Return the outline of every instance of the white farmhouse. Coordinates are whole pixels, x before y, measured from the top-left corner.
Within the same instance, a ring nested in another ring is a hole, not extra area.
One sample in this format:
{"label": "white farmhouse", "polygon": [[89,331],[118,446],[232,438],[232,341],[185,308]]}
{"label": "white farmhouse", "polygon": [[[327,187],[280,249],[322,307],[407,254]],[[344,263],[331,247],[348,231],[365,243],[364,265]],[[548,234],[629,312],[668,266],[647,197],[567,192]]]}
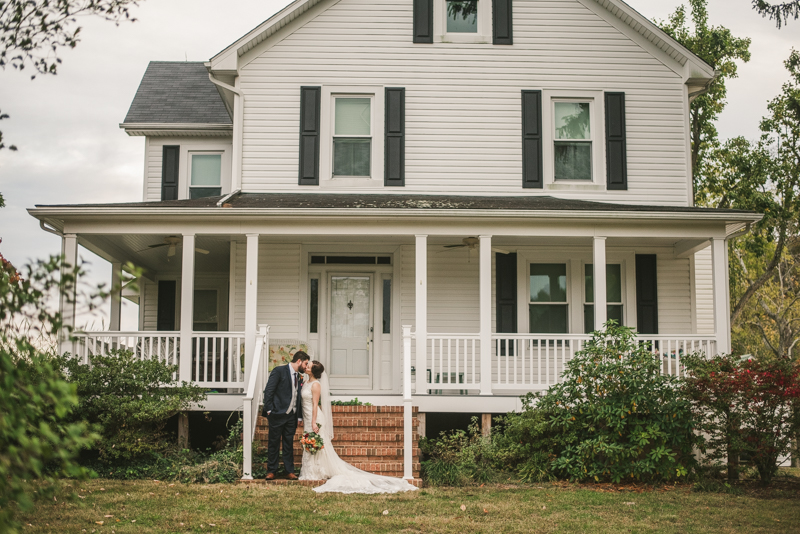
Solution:
{"label": "white farmhouse", "polygon": [[84,356],[118,345],[179,365],[179,377],[212,389],[205,410],[244,409],[250,425],[269,360],[287,344],[304,346],[328,368],[335,396],[383,405],[415,405],[421,412],[497,413],[517,409],[521,392],[544,389],[558,380],[566,361],[608,318],[636,328],[663,360],[665,373],[679,373],[680,356],[699,349],[711,353],[730,351],[726,241],[760,217],[749,212],[694,208],[689,151],[689,105],[714,79],[714,70],[620,0],[297,0],[206,62],[154,62],[149,65],[121,129],[144,140],[143,198],[124,204],[39,206],[29,212],[63,237],[64,254],[74,263],[78,243],[111,262],[116,273],[126,261],[145,269],[139,284],[139,332],[119,332],[119,294],[113,300],[110,332],[84,332],[70,349]]}

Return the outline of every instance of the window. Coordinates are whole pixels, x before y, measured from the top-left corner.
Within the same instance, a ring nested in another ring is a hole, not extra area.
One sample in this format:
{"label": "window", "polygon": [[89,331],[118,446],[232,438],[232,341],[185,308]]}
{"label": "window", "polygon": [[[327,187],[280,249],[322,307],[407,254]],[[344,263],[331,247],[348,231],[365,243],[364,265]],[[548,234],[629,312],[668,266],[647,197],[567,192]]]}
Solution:
{"label": "window", "polygon": [[555,101],[553,106],[554,114],[554,177],[555,181],[566,180],[592,181],[592,132],[590,102]]}
{"label": "window", "polygon": [[333,176],[358,177],[370,177],[371,172],[372,122],[371,118],[372,102],[370,97],[348,97],[334,97],[333,160]]}
{"label": "window", "polygon": [[382,334],[391,334],[391,279],[384,279],[383,282],[382,309]]}
{"label": "window", "polygon": [[[622,292],[622,272],[620,264],[607,264],[606,269],[607,315],[608,320],[616,320],[619,325],[623,325],[624,323]],[[584,333],[590,333],[595,330],[594,325],[593,284],[593,264],[585,264],[585,280],[584,323]]]}
{"label": "window", "polygon": [[477,33],[478,29],[478,0],[446,0],[446,10],[447,14],[446,23],[446,33]]}
{"label": "window", "polygon": [[563,263],[557,264],[530,264],[530,271],[529,332],[534,333],[568,333],[567,274],[567,266]]}
{"label": "window", "polygon": [[219,322],[218,315],[218,305],[217,290],[207,289],[194,290],[193,315],[193,330],[198,332],[205,331],[217,331]]}
{"label": "window", "polygon": [[310,316],[309,321],[309,333],[318,333],[319,313],[319,278],[310,278],[310,301],[309,312]]}
{"label": "window", "polygon": [[218,196],[222,194],[221,178],[222,178],[222,153],[213,154],[205,153],[191,153],[189,193],[189,198],[193,199],[214,196]]}

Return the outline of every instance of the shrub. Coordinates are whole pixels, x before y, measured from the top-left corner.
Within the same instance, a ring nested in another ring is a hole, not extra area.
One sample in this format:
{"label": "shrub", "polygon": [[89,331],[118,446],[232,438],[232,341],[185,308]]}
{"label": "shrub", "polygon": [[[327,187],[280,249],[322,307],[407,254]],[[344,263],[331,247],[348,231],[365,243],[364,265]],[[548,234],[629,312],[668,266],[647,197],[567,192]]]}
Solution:
{"label": "shrub", "polygon": [[[572,480],[607,480],[618,482],[627,479],[650,481],[668,481],[687,475],[687,466],[693,463],[692,449],[695,442],[690,404],[682,395],[676,378],[662,374],[660,358],[652,354],[648,347],[636,342],[632,329],[618,326],[611,320],[604,331],[594,332],[584,349],[568,362],[560,383],[530,401],[527,409],[542,413],[544,418],[536,432],[550,437],[541,447],[533,442],[528,450],[554,454],[550,467],[555,475]],[[531,456],[532,461],[541,463],[542,457]]]}
{"label": "shrub", "polygon": [[335,400],[330,402],[332,406],[372,406],[372,403],[359,401],[357,397],[348,401]]}
{"label": "shrub", "polygon": [[549,424],[549,414],[533,406],[536,396],[530,393],[522,397],[523,411],[519,413],[510,413],[497,419],[503,430],[492,435],[497,451],[496,465],[501,468],[516,471],[523,482],[543,482],[555,479],[551,465],[556,456],[554,451],[563,449],[562,435],[558,432],[554,432]]}
{"label": "shrub", "polygon": [[176,368],[155,360],[140,360],[127,351],[113,351],[107,356],[92,356],[89,365],[82,364],[77,358],[66,355],[59,360],[66,379],[76,386],[79,403],[73,417],[87,421],[94,426],[104,438],[95,445],[101,461],[131,460],[155,453],[162,453],[174,447],[173,443],[165,438],[163,428],[169,418],[189,408],[191,403],[204,401],[206,395],[201,388],[185,382],[179,383],[172,378]]}
{"label": "shrub", "polygon": [[713,465],[727,464],[728,480],[737,480],[740,469],[740,458],[747,458],[756,469],[762,484],[769,484],[777,472],[777,459],[790,451],[793,439],[800,428],[800,365],[787,359],[753,359],[722,355],[709,359],[693,356],[683,359],[689,373],[684,387],[686,395],[691,401],[698,428],[702,433],[700,444],[705,460]]}
{"label": "shrub", "polygon": [[455,486],[475,482],[479,483],[489,481],[495,475],[497,460],[497,452],[491,439],[482,435],[476,418],[473,418],[468,431],[456,430],[449,432],[442,432],[438,439],[421,438],[420,443],[420,449],[426,459],[421,462],[423,478],[431,485],[442,485]]}

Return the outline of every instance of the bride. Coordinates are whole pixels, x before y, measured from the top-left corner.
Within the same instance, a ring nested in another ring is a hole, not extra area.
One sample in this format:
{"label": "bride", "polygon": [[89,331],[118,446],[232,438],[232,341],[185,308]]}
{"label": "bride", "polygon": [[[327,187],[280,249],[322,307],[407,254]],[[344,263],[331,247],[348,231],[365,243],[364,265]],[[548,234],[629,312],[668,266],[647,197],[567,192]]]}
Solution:
{"label": "bride", "polygon": [[363,493],[367,494],[382,493],[394,493],[404,491],[416,490],[416,488],[405,480],[365,472],[340,459],[332,444],[333,430],[328,380],[322,364],[316,360],[306,367],[308,378],[301,391],[304,424],[307,431],[312,431],[320,434],[324,440],[325,447],[314,454],[303,451],[300,480],[328,480],[324,485],[314,488],[315,492]]}

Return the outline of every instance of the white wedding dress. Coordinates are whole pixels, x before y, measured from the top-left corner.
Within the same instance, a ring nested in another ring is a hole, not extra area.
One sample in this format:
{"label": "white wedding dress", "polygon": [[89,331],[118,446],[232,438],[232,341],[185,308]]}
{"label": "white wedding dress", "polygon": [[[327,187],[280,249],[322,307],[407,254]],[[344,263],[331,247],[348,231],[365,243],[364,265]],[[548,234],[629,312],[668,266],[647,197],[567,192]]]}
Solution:
{"label": "white wedding dress", "polygon": [[[382,493],[394,493],[418,489],[405,480],[365,472],[347,463],[340,458],[332,446],[333,430],[331,422],[329,397],[325,384],[321,383],[324,392],[321,396],[322,402],[317,413],[317,424],[320,425],[319,434],[324,438],[324,448],[314,454],[303,450],[300,480],[328,480],[325,484],[315,488],[315,492],[322,493],[327,492],[373,494]],[[305,431],[311,431],[313,401],[312,397],[311,382],[306,382],[301,389],[304,426]],[[326,378],[323,373],[323,382]]]}

